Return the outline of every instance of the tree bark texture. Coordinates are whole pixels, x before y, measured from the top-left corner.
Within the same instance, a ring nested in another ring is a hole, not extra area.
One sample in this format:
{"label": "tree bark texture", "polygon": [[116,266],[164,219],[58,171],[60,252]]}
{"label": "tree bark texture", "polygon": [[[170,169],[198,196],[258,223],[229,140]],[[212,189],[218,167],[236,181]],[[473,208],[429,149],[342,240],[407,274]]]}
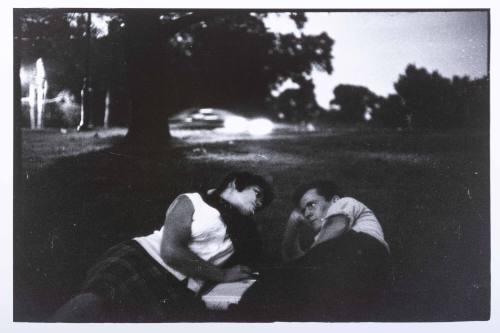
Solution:
{"label": "tree bark texture", "polygon": [[148,12],[144,13],[137,12],[127,14],[126,19],[127,38],[126,43],[126,55],[128,75],[129,90],[132,110],[129,129],[127,135],[128,141],[148,145],[156,145],[164,143],[170,138],[168,123],[169,112],[166,108],[168,98],[175,98],[169,94],[168,87],[165,87],[166,67],[166,57],[165,44],[167,36],[162,34],[161,24],[157,14]]}

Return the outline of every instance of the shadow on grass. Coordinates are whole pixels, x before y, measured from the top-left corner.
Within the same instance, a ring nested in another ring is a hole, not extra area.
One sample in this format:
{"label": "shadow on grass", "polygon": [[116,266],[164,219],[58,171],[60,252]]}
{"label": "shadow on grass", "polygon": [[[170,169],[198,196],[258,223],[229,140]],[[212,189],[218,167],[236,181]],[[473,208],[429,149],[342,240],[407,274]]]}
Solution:
{"label": "shadow on grass", "polygon": [[[14,321],[43,321],[58,307],[78,290],[86,271],[105,250],[118,242],[148,233],[161,226],[167,206],[180,193],[203,190],[215,186],[227,172],[237,169],[263,173],[273,178],[277,196],[271,207],[258,216],[263,233],[267,265],[277,263],[282,230],[291,206],[288,200],[297,183],[324,177],[339,180],[349,194],[359,199],[372,208],[383,224],[387,239],[391,245],[394,264],[394,288],[396,292],[382,321],[430,321],[485,320],[489,318],[489,250],[489,179],[488,156],[484,154],[486,141],[458,146],[452,142],[463,142],[464,138],[446,138],[441,144],[448,154],[441,155],[439,139],[422,141],[440,153],[423,162],[402,161],[384,158],[392,149],[388,142],[398,142],[398,154],[405,146],[399,136],[363,139],[356,135],[352,143],[346,138],[302,138],[291,141],[281,140],[169,146],[153,153],[120,145],[104,150],[61,159],[40,170],[28,179],[20,179],[15,190],[14,257]],[[385,151],[380,155],[352,154],[353,151]],[[411,145],[419,140],[411,137]],[[427,149],[419,147],[419,152]]]}
{"label": "shadow on grass", "polygon": [[86,271],[99,255],[112,245],[135,236],[148,233],[161,225],[167,204],[179,193],[196,189],[214,181],[206,174],[202,175],[186,164],[181,151],[172,149],[150,154],[120,146],[101,151],[60,159],[22,182],[20,188],[16,188],[16,221],[14,226],[15,280],[15,319],[20,321],[42,320],[78,289]]}

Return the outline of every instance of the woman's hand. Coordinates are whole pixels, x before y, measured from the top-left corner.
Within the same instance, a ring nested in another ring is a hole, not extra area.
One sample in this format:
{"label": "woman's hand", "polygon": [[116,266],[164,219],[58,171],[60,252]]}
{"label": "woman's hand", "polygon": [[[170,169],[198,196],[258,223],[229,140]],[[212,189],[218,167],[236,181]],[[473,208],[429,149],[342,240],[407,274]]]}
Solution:
{"label": "woman's hand", "polygon": [[224,274],[222,283],[223,282],[231,282],[254,278],[255,276],[256,275],[252,274],[252,270],[248,267],[243,265],[237,265],[223,270]]}

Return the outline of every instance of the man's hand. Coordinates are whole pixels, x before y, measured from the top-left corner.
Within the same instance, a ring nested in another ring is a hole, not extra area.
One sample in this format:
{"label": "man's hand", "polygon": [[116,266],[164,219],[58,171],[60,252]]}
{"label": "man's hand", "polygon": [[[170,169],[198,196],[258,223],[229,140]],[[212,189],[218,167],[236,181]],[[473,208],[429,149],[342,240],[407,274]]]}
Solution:
{"label": "man's hand", "polygon": [[252,274],[252,270],[248,267],[243,265],[237,265],[223,270],[224,274],[222,283],[223,282],[231,282],[243,280],[248,279],[255,278],[255,274]]}
{"label": "man's hand", "polygon": [[287,226],[299,226],[300,224],[305,222],[305,218],[299,209],[295,208],[291,213],[288,219]]}

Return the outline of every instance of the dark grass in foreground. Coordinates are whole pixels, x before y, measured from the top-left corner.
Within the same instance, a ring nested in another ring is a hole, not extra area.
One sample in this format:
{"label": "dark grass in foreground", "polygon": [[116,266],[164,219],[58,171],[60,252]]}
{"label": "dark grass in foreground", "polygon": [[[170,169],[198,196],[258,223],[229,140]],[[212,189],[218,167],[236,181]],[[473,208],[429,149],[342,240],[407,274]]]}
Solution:
{"label": "dark grass in foreground", "polygon": [[279,259],[279,244],[288,213],[292,208],[290,197],[297,184],[319,178],[333,178],[343,187],[347,195],[354,196],[369,206],[380,219],[392,249],[395,294],[382,321],[428,321],[485,320],[489,318],[490,295],[489,190],[489,137],[480,133],[420,134],[366,131],[362,132],[288,135],[260,140],[231,140],[209,143],[173,142],[172,146],[153,154],[121,146],[61,159],[22,177],[15,194],[14,253],[15,258],[14,319],[18,321],[42,321],[78,289],[85,272],[101,253],[117,242],[150,232],[161,226],[166,207],[178,193],[204,189],[215,185],[226,173],[235,169],[244,169],[272,176],[277,198],[270,207],[258,215],[264,237],[268,265],[274,265]]}

